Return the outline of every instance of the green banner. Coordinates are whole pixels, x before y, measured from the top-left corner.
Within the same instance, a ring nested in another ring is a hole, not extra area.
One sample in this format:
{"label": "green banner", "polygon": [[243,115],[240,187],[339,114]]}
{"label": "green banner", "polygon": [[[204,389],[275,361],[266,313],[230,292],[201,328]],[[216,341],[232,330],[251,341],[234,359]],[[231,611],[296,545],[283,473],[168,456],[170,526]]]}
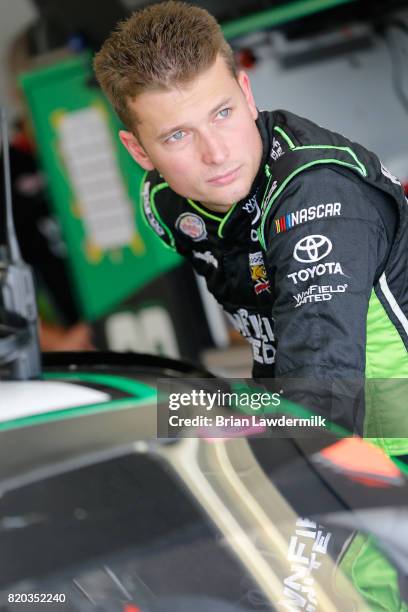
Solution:
{"label": "green banner", "polygon": [[47,178],[51,200],[61,225],[67,248],[74,289],[81,314],[87,320],[91,321],[104,316],[151,281],[180,263],[181,259],[177,255],[165,248],[143,221],[140,210],[140,187],[143,171],[132,159],[119,141],[118,130],[122,127],[99,89],[90,83],[93,76],[90,53],[83,53],[48,67],[25,74],[21,80],[31,113],[41,162]]}

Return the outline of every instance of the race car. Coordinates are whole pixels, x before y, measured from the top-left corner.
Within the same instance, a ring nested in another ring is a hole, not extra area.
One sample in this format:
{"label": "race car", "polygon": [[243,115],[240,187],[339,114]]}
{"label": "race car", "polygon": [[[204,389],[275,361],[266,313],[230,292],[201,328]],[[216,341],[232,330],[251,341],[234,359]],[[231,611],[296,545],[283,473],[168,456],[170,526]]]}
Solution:
{"label": "race car", "polygon": [[[393,463],[382,451],[359,439],[342,436],[329,430],[318,437],[268,437],[256,430],[243,437],[211,438],[204,428],[190,433],[188,437],[157,438],[157,381],[163,378],[174,380],[185,390],[199,377],[207,388],[218,388],[226,382],[185,363],[147,355],[101,353],[45,354],[41,380],[0,381],[1,412],[0,417],[0,610],[34,609],[79,611],[234,610],[238,611],[282,609],[335,610],[370,609],[404,609],[403,597],[407,597],[408,530],[406,465]],[[370,587],[364,592],[357,552],[368,547],[375,562],[371,570],[384,590],[382,603],[371,599]],[[352,554],[351,571],[345,562]]]}

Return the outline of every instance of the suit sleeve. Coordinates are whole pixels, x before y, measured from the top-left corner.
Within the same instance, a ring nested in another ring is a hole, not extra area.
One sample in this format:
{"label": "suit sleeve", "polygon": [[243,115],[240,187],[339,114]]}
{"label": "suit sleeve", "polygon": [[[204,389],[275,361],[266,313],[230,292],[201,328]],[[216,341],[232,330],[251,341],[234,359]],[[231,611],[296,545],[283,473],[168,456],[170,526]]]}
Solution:
{"label": "suit sleeve", "polygon": [[[371,200],[383,200],[383,206],[390,207],[389,203],[381,193],[353,176],[342,175],[328,167],[306,171],[290,184],[276,209],[269,211],[265,226],[266,256],[268,271],[273,282],[274,300],[272,316],[274,320],[277,350],[275,368],[276,378],[303,379],[292,398],[313,409],[325,413],[339,413],[336,420],[348,428],[361,433],[364,409],[358,396],[365,371],[365,355],[367,336],[367,311],[372,290],[387,252],[388,244],[385,228],[376,207]],[[337,399],[332,396],[336,394],[335,388],[340,390]]]}

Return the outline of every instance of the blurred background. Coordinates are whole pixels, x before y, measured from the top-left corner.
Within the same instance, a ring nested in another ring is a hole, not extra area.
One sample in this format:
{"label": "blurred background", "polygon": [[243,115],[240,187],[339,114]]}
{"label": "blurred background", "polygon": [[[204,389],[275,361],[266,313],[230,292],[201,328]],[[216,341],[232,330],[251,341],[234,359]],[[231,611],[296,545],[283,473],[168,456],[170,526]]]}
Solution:
{"label": "blurred background", "polygon": [[[105,349],[151,353],[200,362],[219,373],[229,375],[249,375],[251,359],[249,347],[243,346],[218,306],[186,262],[167,249],[144,224],[139,209],[141,170],[119,144],[117,133],[121,127],[92,76],[91,58],[118,20],[151,3],[140,0],[71,0],[63,3],[50,0],[15,0],[0,3],[0,101],[7,109],[10,122],[10,149],[14,214],[23,257],[34,268],[41,321],[41,343],[43,350]],[[238,0],[231,2],[210,0],[192,3],[205,7],[219,19],[242,67],[249,72],[259,109],[283,108],[309,118],[358,142],[377,153],[385,165],[408,187],[408,1],[382,0]]]}

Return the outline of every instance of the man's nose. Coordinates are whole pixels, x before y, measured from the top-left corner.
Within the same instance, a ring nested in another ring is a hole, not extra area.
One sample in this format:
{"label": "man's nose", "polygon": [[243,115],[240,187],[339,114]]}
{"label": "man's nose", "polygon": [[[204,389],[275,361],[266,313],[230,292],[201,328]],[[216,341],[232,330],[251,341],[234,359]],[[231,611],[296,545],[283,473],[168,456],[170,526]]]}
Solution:
{"label": "man's nose", "polygon": [[201,153],[203,162],[208,165],[220,165],[224,163],[228,157],[228,148],[226,143],[221,135],[210,131],[201,137]]}

